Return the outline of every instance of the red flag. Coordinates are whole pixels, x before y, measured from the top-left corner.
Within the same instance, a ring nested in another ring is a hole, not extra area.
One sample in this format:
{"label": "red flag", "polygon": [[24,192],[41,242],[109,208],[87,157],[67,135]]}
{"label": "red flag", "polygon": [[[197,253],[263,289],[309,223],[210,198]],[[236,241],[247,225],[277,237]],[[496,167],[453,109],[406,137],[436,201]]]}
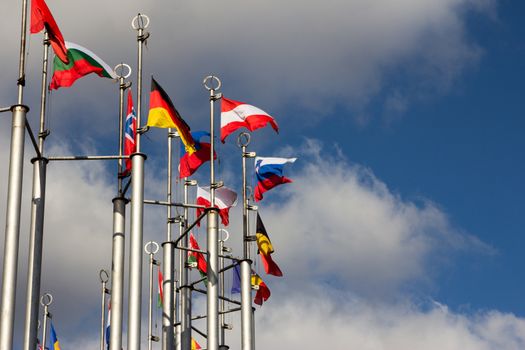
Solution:
{"label": "red flag", "polygon": [[[201,274],[206,275],[207,271],[207,265],[206,260],[202,252],[197,252],[189,251],[188,253],[190,262],[192,261],[196,261],[197,263],[198,270],[199,270]],[[190,247],[191,249],[200,250],[200,248],[196,239],[192,232],[191,234],[190,232]]]}
{"label": "red flag", "polygon": [[31,18],[30,31],[32,34],[40,32],[44,27],[47,31],[51,45],[56,55],[62,61],[67,64],[69,61],[67,54],[67,49],[62,35],[49,9],[44,0],[31,0]]}
{"label": "red flag", "polygon": [[253,301],[254,301],[254,303],[258,305],[262,305],[264,303],[263,302],[267,301],[271,294],[269,289],[260,276],[254,273],[251,277],[251,282],[252,286],[254,286],[257,291]]}

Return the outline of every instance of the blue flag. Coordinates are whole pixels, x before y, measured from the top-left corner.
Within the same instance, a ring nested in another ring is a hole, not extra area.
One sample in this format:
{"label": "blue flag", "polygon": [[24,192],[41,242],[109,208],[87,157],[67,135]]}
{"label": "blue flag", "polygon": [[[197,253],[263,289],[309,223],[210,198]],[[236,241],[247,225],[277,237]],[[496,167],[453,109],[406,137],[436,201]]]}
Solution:
{"label": "blue flag", "polygon": [[233,294],[242,292],[241,291],[240,271],[240,267],[237,263],[237,265],[235,265],[233,269],[232,268],[233,274],[231,291],[232,295]]}

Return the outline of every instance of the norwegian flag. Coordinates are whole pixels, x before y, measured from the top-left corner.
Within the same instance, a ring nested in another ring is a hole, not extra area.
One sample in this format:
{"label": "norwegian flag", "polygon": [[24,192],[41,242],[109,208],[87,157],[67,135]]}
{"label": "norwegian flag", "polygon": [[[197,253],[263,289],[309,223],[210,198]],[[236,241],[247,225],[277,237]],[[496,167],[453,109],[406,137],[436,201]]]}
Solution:
{"label": "norwegian flag", "polygon": [[[136,138],[136,117],[134,108],[133,103],[131,91],[128,91],[127,110],[127,114],[124,129],[124,155],[128,156],[136,152],[136,148],[135,140]],[[132,164],[131,159],[126,159],[125,164],[125,168],[120,175],[122,177],[128,177],[131,173],[131,168]]]}

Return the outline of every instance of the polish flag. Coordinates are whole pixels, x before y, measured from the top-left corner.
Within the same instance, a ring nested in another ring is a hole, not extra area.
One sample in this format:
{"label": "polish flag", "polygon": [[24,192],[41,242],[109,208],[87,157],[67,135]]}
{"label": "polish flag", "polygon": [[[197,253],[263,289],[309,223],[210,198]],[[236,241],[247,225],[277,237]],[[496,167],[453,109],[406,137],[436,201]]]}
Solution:
{"label": "polish flag", "polygon": [[276,132],[278,132],[278,126],[273,117],[264,111],[254,106],[241,102],[232,100],[222,97],[221,104],[221,142],[224,143],[227,136],[239,128],[244,127],[253,132],[255,130],[264,127],[269,123]]}
{"label": "polish flag", "polygon": [[[215,205],[219,210],[219,214],[221,221],[224,226],[228,226],[229,222],[229,209],[237,204],[237,193],[227,187],[223,186],[215,190]],[[211,207],[210,194],[210,187],[203,187],[197,186],[197,195],[196,204],[201,205],[208,207]],[[203,209],[197,208],[197,217],[202,213]]]}

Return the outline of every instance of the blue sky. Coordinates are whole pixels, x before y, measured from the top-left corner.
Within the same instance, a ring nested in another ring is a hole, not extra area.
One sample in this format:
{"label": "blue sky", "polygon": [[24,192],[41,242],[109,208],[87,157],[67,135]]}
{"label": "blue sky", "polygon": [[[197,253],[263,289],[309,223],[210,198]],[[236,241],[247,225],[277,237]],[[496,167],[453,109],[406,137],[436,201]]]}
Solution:
{"label": "blue sky", "polygon": [[[295,182],[270,191],[260,206],[285,278],[265,278],[273,293],[271,299],[258,312],[258,348],[408,349],[522,349],[525,343],[525,284],[521,278],[525,197],[525,148],[522,89],[524,73],[523,2],[507,0],[331,1],[322,4],[291,1],[284,4],[272,0],[252,3],[229,0],[212,9],[208,2],[135,1],[109,4],[94,0],[95,8],[83,3],[68,4],[47,1],[66,39],[84,45],[113,65],[123,60],[135,66],[135,39],[128,23],[139,10],[151,16],[151,36],[145,58],[144,112],[147,108],[149,75],[154,75],[194,130],[208,127],[207,96],[200,83],[210,71],[221,77],[225,96],[251,103],[274,115],[281,129],[278,136],[269,128],[254,133],[251,148],[262,156],[297,156],[299,161],[286,169]],[[99,268],[110,263],[111,200],[115,187],[113,164],[81,163],[50,165],[43,288],[56,294],[55,326],[66,347],[97,345],[98,289],[96,278]],[[115,149],[116,86],[106,80],[87,76],[69,89],[58,90],[51,95],[49,154],[110,153]],[[0,106],[9,105],[15,96],[19,3],[10,0],[8,18],[0,25],[6,49],[1,51]],[[147,197],[164,197],[164,131],[154,130],[142,141],[148,157],[146,173]],[[40,36],[30,38],[26,100],[31,107],[30,122],[37,126]],[[232,140],[219,148],[221,160],[219,176],[231,187],[239,190],[238,151]],[[25,257],[31,169],[26,161],[18,306],[22,315],[25,286]],[[146,239],[162,240],[164,210],[146,209]],[[0,145],[8,150],[9,115],[0,119]],[[5,211],[6,165],[0,169],[0,213]],[[322,329],[320,339],[306,340],[301,335]],[[233,213],[231,232],[239,230],[239,213]],[[21,317],[17,318],[16,338],[21,339]],[[232,350],[238,346],[235,329],[231,336]],[[8,152],[0,152],[0,164],[6,164]],[[81,253],[73,249],[80,241],[86,247]],[[98,12],[95,5],[108,6],[108,11]],[[197,178],[205,184],[205,167]],[[204,243],[203,229],[196,232]],[[87,20],[79,21],[79,10]],[[32,150],[26,146],[28,160]]]}

